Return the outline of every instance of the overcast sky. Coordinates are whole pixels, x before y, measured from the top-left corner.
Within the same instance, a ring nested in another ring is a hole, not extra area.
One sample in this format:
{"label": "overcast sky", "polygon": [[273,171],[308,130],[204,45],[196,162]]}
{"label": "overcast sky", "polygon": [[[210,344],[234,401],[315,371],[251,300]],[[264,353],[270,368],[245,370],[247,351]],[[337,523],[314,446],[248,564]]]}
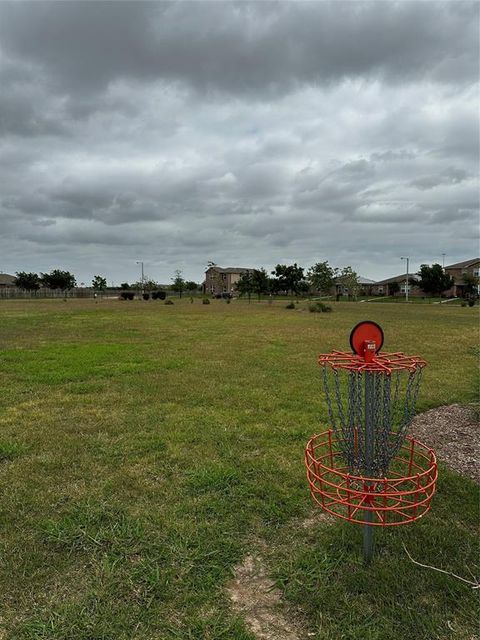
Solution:
{"label": "overcast sky", "polygon": [[331,2],[0,2],[0,272],[47,271],[56,268],[72,270],[80,284],[100,273],[116,283],[139,279],[137,260],[144,260],[146,275],[166,283],[177,268],[188,278],[201,282],[206,263],[211,260],[222,266],[267,267],[296,261],[304,267],[325,259],[335,266],[351,265],[359,274],[376,280],[403,272],[400,256],[410,256],[413,271],[423,262],[454,262],[478,256],[479,80],[479,2],[399,2]]}

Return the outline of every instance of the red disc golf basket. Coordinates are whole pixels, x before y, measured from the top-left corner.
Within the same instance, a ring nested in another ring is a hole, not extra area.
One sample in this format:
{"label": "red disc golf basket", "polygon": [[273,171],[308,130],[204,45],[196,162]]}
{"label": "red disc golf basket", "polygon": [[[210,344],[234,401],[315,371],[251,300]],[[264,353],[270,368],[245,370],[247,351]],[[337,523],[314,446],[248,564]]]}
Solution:
{"label": "red disc golf basket", "polygon": [[375,323],[367,321],[358,324],[351,332],[350,343],[353,353],[337,351],[319,356],[331,428],[309,439],[305,453],[305,461],[312,499],[325,511],[332,515],[364,526],[364,558],[369,563],[373,552],[373,528],[405,524],[417,520],[429,510],[437,478],[437,465],[434,451],[405,434],[413,418],[422,372],[427,362],[416,356],[408,356],[401,352],[389,353],[379,351],[383,344],[383,330]]}

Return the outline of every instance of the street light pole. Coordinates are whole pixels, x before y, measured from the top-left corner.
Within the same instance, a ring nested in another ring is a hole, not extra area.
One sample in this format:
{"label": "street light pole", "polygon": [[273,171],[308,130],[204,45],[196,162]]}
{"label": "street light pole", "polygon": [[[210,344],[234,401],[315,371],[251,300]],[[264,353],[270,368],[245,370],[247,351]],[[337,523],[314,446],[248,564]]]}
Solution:
{"label": "street light pole", "polygon": [[408,304],[408,300],[409,280],[409,257],[401,257],[401,260],[406,260],[406,286],[405,293],[406,301]]}
{"label": "street light pole", "polygon": [[144,262],[142,261],[136,261],[136,264],[140,264],[141,266],[141,285],[142,295],[144,292]]}
{"label": "street light pole", "polygon": [[442,267],[444,270],[445,266],[445,258],[446,254],[444,253],[442,253]]}

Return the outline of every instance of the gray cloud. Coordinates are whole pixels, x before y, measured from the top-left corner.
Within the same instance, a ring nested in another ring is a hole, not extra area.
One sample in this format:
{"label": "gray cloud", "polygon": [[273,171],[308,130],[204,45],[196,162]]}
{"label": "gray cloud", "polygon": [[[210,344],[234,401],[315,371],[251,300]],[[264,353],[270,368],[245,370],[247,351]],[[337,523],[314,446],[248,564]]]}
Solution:
{"label": "gray cloud", "polygon": [[338,266],[351,264],[365,276],[384,277],[400,268],[396,255],[408,254],[420,264],[446,252],[452,262],[478,253],[478,3],[470,2],[175,3],[94,2],[40,2],[0,3],[0,224],[0,269],[45,271],[54,267],[70,268],[85,282],[97,271],[117,281],[135,278],[135,260],[144,259],[150,275],[166,282],[175,268],[183,268],[187,277],[199,280],[206,261],[268,267],[289,260],[306,265],[323,258]]}

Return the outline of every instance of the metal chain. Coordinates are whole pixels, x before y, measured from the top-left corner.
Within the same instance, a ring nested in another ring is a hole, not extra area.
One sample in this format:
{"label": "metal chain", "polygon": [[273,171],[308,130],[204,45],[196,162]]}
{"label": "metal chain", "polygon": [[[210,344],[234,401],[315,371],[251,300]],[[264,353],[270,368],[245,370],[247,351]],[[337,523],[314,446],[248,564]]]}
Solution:
{"label": "metal chain", "polygon": [[[398,453],[414,414],[420,385],[422,371],[420,367],[411,372],[399,371],[388,374],[381,372],[369,372],[368,397],[366,397],[366,374],[363,372],[323,367],[323,384],[331,427],[345,463],[350,473],[359,474],[372,474],[376,477],[384,477],[387,473],[391,460]],[[367,453],[365,435],[366,405],[368,401],[369,429],[374,442],[369,441]]]}

